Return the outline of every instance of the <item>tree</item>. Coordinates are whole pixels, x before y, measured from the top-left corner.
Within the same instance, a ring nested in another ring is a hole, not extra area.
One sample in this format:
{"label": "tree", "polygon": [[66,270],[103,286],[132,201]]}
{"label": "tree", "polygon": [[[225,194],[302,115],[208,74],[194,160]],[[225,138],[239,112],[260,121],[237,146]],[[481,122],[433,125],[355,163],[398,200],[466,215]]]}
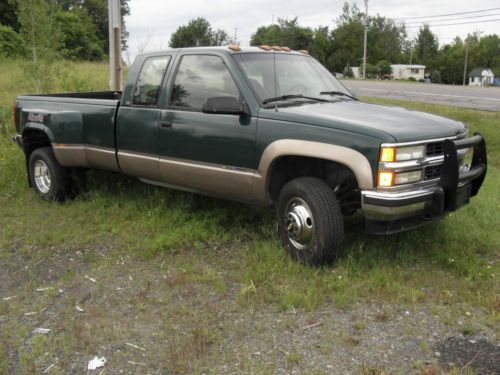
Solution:
{"label": "tree", "polygon": [[194,47],[197,46],[218,46],[224,44],[228,39],[228,34],[224,31],[219,29],[214,32],[208,20],[202,17],[188,21],[187,25],[180,26],[171,36],[169,43],[170,48]]}
{"label": "tree", "polygon": [[331,35],[333,46],[333,52],[328,60],[327,65],[330,70],[341,71],[346,65],[354,66],[358,66],[361,62],[363,54],[363,41],[364,27],[363,14],[355,4],[350,5],[346,2],[343,7],[343,11],[337,20],[337,28],[333,30]]}
{"label": "tree", "polygon": [[57,27],[57,23],[53,22],[56,9],[55,5],[45,0],[18,0],[18,18],[20,25],[21,36],[25,43],[29,58],[29,60],[25,65],[25,74],[32,79],[36,92],[47,92],[50,88],[53,76],[53,63],[57,56],[61,45],[61,34]]}
{"label": "tree", "polygon": [[19,25],[17,13],[18,9],[17,8],[17,3],[14,1],[6,0],[2,0],[0,3],[0,24],[12,28],[15,32],[19,32],[20,25]]}
{"label": "tree", "polygon": [[[91,18],[96,29],[96,35],[104,47],[106,55],[109,53],[109,41],[108,18],[108,0],[51,0],[58,4],[63,10],[71,11],[84,9]],[[121,4],[121,19],[122,31],[121,35],[122,39],[122,50],[125,50],[129,47],[127,43],[129,34],[126,27],[125,18],[130,12],[129,0],[120,0]]]}
{"label": "tree", "polygon": [[439,71],[437,70],[435,70],[431,73],[430,78],[431,82],[434,83],[441,83],[441,75]]}
{"label": "tree", "polygon": [[59,29],[63,31],[61,34],[61,41],[62,45],[61,50],[63,56],[70,59],[91,60],[100,60],[105,56],[103,42],[97,36],[97,29],[94,25],[92,20],[85,9],[77,8],[70,11],[61,11],[56,14],[55,19]]}
{"label": "tree", "polygon": [[352,68],[348,65],[347,65],[344,70],[343,73],[344,76],[349,78],[353,78],[354,76]]}
{"label": "tree", "polygon": [[329,58],[333,51],[332,46],[330,33],[328,27],[319,26],[318,28],[314,30],[313,36],[313,40],[311,48],[311,55],[315,57],[319,62],[326,66]]}
{"label": "tree", "polygon": [[379,75],[389,75],[393,72],[392,71],[390,64],[387,60],[382,60],[376,63],[376,69]]}
{"label": "tree", "polygon": [[298,18],[296,17],[292,19],[282,18],[278,18],[277,24],[273,25],[259,27],[255,33],[251,37],[250,45],[254,46],[265,45],[270,45],[287,46],[294,50],[298,50],[303,49],[310,50],[313,44],[313,32],[311,28],[303,27],[298,24]]}
{"label": "tree", "polygon": [[0,24],[0,56],[10,57],[14,57],[21,56],[25,53],[24,44],[18,33],[15,32],[12,28],[8,26],[4,26]]}
{"label": "tree", "polygon": [[438,48],[439,46],[437,37],[433,34],[429,27],[429,25],[425,24],[424,27],[420,28],[416,41],[414,53],[414,58],[415,62],[425,65],[427,70],[431,70],[435,69],[436,65],[436,60],[438,53]]}
{"label": "tree", "polygon": [[[440,72],[440,77],[442,82],[448,84],[462,84],[463,78],[465,47],[463,42],[458,36],[452,43],[444,45],[439,51],[438,55],[435,61],[436,70]],[[433,81],[431,75],[431,81]]]}

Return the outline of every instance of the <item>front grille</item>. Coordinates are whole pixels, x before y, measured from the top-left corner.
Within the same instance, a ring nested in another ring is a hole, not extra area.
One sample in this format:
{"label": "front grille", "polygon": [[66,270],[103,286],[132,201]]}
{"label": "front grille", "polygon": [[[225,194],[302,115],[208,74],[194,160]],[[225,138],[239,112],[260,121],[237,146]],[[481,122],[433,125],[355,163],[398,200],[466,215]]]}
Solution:
{"label": "front grille", "polygon": [[428,143],[427,145],[426,152],[426,156],[429,157],[439,156],[443,155],[443,152],[444,142],[440,141],[442,142],[436,142]]}
{"label": "front grille", "polygon": [[432,166],[427,166],[424,171],[424,180],[430,180],[438,178],[441,176],[442,166],[443,165],[434,165]]}

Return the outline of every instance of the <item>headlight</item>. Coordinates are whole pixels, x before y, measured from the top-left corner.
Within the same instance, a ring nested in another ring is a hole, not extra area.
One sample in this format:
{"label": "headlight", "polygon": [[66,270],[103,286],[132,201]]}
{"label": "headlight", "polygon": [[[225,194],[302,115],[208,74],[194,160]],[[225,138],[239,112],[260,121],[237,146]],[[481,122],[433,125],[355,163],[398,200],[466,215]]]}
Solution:
{"label": "headlight", "polygon": [[394,180],[394,184],[397,185],[415,182],[419,182],[421,180],[422,176],[422,170],[418,170],[414,171],[398,173],[397,173]]}
{"label": "headlight", "polygon": [[421,181],[422,175],[422,170],[418,170],[406,172],[402,172],[398,173],[386,170],[382,171],[379,171],[378,176],[378,187],[389,187],[411,183]]}
{"label": "headlight", "polygon": [[412,160],[416,160],[424,158],[425,154],[426,147],[424,144],[419,146],[397,147],[382,147],[380,153],[380,162],[391,162]]}
{"label": "headlight", "polygon": [[420,146],[414,146],[397,148],[396,151],[396,161],[403,161],[410,160],[421,159],[424,157],[426,148],[424,144]]}

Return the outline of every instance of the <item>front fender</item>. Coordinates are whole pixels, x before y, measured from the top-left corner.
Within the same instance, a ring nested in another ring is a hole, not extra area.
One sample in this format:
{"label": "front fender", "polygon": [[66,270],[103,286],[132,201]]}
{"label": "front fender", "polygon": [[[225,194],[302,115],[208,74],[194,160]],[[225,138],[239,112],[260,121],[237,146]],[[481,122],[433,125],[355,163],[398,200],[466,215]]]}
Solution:
{"label": "front fender", "polygon": [[364,155],[357,151],[346,147],[317,142],[289,139],[284,139],[273,142],[267,146],[262,155],[258,168],[260,177],[255,180],[254,188],[256,197],[261,201],[269,201],[267,190],[272,164],[279,158],[285,156],[300,156],[317,158],[336,162],[345,166],[351,170],[357,179],[358,186],[362,189],[372,189],[374,186],[372,169],[368,160]]}

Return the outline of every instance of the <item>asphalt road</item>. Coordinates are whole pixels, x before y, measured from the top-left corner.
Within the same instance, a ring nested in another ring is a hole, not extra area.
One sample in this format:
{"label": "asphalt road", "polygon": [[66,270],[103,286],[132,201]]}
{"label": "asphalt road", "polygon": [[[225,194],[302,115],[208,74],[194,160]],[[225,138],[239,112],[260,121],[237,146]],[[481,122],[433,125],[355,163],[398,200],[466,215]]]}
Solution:
{"label": "asphalt road", "polygon": [[342,80],[342,83],[352,92],[359,96],[366,96],[405,100],[419,102],[423,102],[492,111],[500,111],[500,87],[479,87],[457,86],[433,84],[413,83],[390,81],[382,81]]}

